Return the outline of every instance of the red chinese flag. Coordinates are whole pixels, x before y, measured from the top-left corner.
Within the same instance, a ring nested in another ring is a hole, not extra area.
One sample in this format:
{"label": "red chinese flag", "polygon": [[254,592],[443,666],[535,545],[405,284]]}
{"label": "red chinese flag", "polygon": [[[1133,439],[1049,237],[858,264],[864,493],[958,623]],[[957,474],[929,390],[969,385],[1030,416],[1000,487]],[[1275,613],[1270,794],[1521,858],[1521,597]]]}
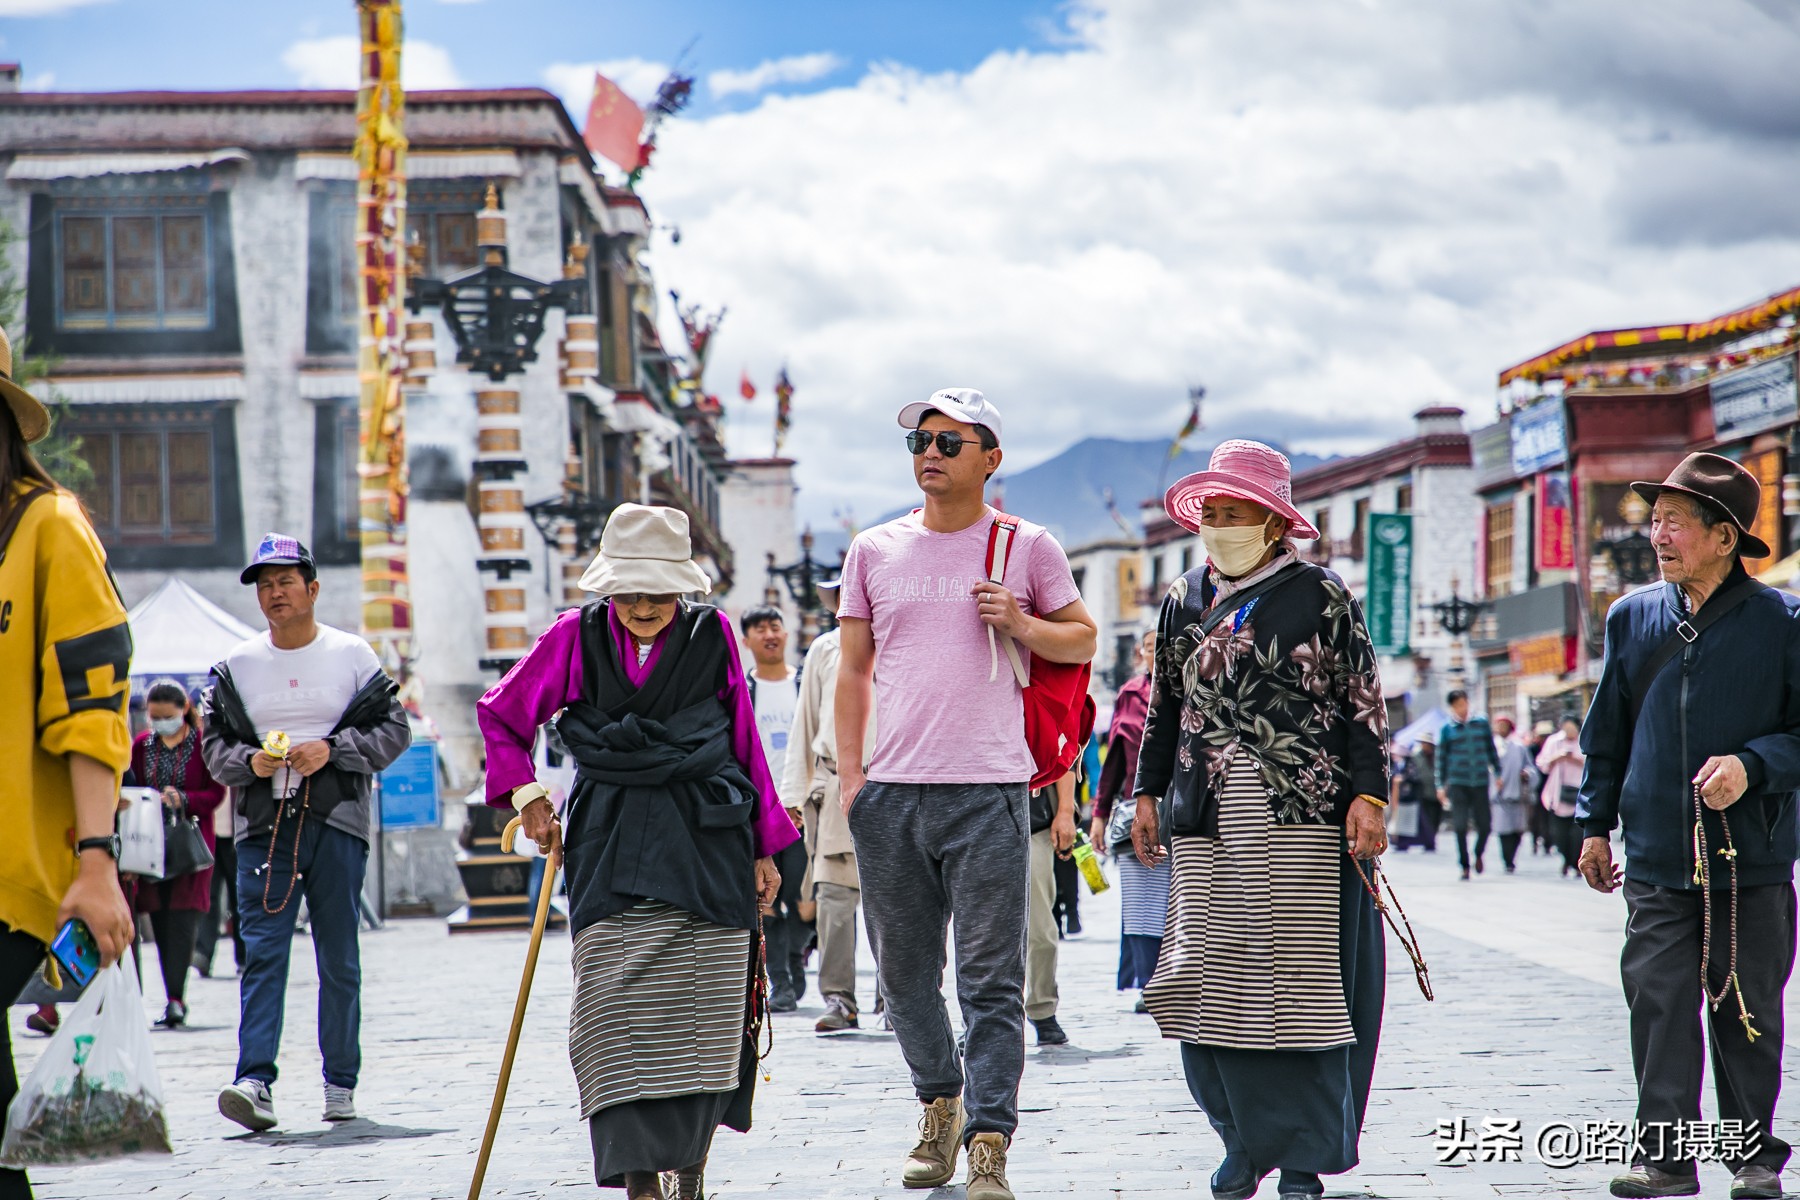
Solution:
{"label": "red chinese flag", "polygon": [[747,401],[754,400],[757,395],[757,391],[749,376],[746,367],[741,374],[740,387],[740,395]]}
{"label": "red chinese flag", "polygon": [[590,150],[612,161],[628,173],[645,165],[645,156],[639,143],[645,120],[643,110],[612,81],[597,72],[583,139]]}

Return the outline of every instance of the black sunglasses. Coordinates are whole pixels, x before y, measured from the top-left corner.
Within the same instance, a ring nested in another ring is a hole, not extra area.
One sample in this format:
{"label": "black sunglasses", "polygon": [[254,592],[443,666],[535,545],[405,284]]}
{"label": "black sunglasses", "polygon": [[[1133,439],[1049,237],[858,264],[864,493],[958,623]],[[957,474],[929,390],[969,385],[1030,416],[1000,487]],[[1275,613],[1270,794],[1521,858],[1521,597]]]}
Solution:
{"label": "black sunglasses", "polygon": [[[934,440],[940,453],[947,458],[957,457],[964,446],[971,441],[959,433],[952,431],[945,431],[934,433],[923,430],[914,430],[905,434],[905,441],[908,449],[915,456],[924,454]],[[974,439],[978,445],[980,439]]]}

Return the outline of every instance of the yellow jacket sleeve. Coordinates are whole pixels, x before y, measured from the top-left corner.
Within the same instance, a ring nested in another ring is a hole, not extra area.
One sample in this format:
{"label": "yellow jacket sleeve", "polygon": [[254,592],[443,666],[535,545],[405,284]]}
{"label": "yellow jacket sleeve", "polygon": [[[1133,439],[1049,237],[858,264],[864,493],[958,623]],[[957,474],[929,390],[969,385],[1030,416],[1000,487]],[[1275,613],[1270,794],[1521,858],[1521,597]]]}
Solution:
{"label": "yellow jacket sleeve", "polygon": [[120,775],[129,763],[130,739],[127,711],[129,665],[132,647],[125,610],[108,569],[103,548],[74,497],[61,493],[38,501],[29,517],[39,524],[35,537],[39,688],[35,715],[41,747],[53,756],[80,753],[111,767]]}

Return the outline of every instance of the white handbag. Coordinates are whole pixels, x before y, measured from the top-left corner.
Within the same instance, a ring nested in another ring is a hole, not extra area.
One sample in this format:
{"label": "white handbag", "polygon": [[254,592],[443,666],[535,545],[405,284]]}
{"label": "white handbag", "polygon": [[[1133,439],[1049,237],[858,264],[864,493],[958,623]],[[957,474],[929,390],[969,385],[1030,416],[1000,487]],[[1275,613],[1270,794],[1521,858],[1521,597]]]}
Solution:
{"label": "white handbag", "polygon": [[164,834],[163,805],[160,793],[152,788],[126,787],[121,790],[121,799],[127,802],[118,819],[120,841],[119,872],[159,881],[164,878]]}

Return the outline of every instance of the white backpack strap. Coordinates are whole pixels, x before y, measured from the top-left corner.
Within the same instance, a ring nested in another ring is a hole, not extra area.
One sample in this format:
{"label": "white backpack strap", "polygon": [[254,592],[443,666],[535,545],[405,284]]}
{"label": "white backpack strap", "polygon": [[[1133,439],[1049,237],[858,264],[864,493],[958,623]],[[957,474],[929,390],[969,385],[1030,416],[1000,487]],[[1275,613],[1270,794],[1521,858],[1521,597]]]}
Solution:
{"label": "white backpack strap", "polygon": [[[1004,575],[1017,525],[1016,521],[997,516],[988,561],[988,581],[1004,585]],[[1029,686],[1029,672],[1019,653],[1016,643],[1010,636],[1002,635],[990,624],[988,631],[990,646],[990,682],[997,680],[998,660],[997,646],[1003,643],[1014,677],[1022,688]]]}

